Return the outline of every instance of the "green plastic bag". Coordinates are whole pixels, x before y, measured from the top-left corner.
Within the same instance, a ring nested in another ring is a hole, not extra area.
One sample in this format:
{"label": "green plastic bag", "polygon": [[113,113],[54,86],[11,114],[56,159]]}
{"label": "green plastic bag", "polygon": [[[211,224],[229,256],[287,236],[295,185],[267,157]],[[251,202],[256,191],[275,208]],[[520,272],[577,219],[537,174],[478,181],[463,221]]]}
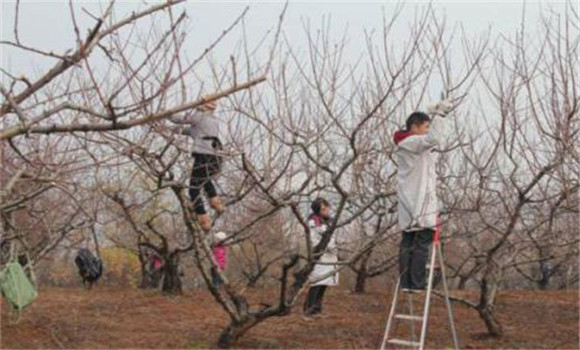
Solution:
{"label": "green plastic bag", "polygon": [[13,307],[19,311],[31,303],[37,298],[38,294],[34,287],[25,274],[20,264],[16,262],[7,263],[4,270],[0,275],[0,288],[6,300],[13,305]]}

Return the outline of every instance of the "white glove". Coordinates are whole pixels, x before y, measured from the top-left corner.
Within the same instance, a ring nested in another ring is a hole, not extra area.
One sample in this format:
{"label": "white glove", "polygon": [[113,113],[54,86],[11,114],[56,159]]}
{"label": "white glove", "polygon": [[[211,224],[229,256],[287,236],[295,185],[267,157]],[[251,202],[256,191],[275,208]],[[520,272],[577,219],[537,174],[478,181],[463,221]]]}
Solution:
{"label": "white glove", "polygon": [[439,115],[444,117],[445,116],[452,110],[453,106],[449,100],[442,100],[437,103],[437,104],[429,106],[427,111],[431,114]]}

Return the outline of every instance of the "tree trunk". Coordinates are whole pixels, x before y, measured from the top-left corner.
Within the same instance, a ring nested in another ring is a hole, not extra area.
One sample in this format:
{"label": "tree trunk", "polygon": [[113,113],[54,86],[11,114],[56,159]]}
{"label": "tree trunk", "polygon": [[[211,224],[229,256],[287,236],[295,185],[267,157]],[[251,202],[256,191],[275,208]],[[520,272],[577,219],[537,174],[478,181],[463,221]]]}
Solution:
{"label": "tree trunk", "polygon": [[147,266],[148,262],[143,260],[141,264],[141,281],[139,287],[139,288],[144,289],[153,289],[158,287],[160,283],[155,284],[153,278],[151,271],[147,268]]}
{"label": "tree trunk", "polygon": [[179,257],[173,254],[170,254],[164,257],[165,263],[162,269],[163,277],[162,293],[170,295],[182,295],[182,286],[181,277],[178,270],[179,264]]}
{"label": "tree trunk", "polygon": [[366,283],[368,276],[366,268],[359,270],[357,274],[355,287],[354,289],[354,293],[361,294],[365,293]]}
{"label": "tree trunk", "polygon": [[546,246],[541,246],[539,249],[539,278],[537,281],[537,285],[540,290],[547,290],[550,284],[551,278],[554,273],[552,263],[550,259],[552,258],[551,253],[550,247]]}
{"label": "tree trunk", "polygon": [[159,287],[163,273],[162,269],[161,271],[154,271],[156,272],[148,271],[142,271],[142,277],[141,282],[139,286],[139,288],[144,289],[155,289],[159,288]]}
{"label": "tree trunk", "polygon": [[368,263],[372,250],[369,250],[361,259],[360,267],[357,271],[356,284],[355,283],[354,293],[358,293],[360,294],[365,293],[366,282],[369,276],[368,271]]}
{"label": "tree trunk", "polygon": [[268,269],[261,269],[261,270],[254,272],[253,271],[249,273],[245,276],[247,280],[246,285],[247,287],[251,288],[255,288],[260,280],[267,270]]}
{"label": "tree trunk", "polygon": [[501,280],[501,270],[495,266],[489,266],[482,280],[480,292],[480,298],[478,306],[478,311],[480,316],[485,323],[488,331],[490,335],[498,337],[503,335],[503,329],[496,317],[494,311],[495,301],[499,287],[499,284]]}
{"label": "tree trunk", "polygon": [[[237,340],[249,330],[261,322],[273,316],[287,316],[290,312],[292,308],[286,305],[286,284],[288,272],[292,267],[296,266],[299,260],[299,255],[294,255],[289,262],[283,265],[281,280],[282,282],[280,298],[284,301],[277,309],[270,312],[266,312],[250,313],[248,304],[245,298],[235,293],[229,293],[232,297],[231,301],[235,307],[237,316],[237,320],[232,320],[228,326],[222,331],[218,339],[218,348],[229,348],[233,346]],[[296,293],[303,285],[307,279],[312,268],[303,268],[294,274],[295,280],[291,288],[296,288],[292,293]],[[291,294],[290,299],[293,299],[293,294]],[[229,287],[226,283],[225,288]]]}
{"label": "tree trunk", "polygon": [[221,333],[218,339],[218,348],[223,349],[227,349],[232,347],[238,339],[246,333],[250,329],[256,325],[259,321],[255,317],[251,317],[241,322],[236,322],[232,321]]}
{"label": "tree trunk", "polygon": [[151,277],[149,273],[143,269],[142,270],[142,277],[139,286],[140,289],[153,289],[153,282]]}
{"label": "tree trunk", "polygon": [[551,279],[552,274],[553,276],[552,267],[549,261],[544,260],[540,260],[540,268],[539,270],[540,274],[540,278],[537,283],[539,289],[542,290],[547,290],[549,287]]}
{"label": "tree trunk", "polygon": [[258,282],[260,278],[259,277],[261,276],[252,275],[248,277],[248,281],[246,284],[246,286],[250,288],[254,288],[257,286],[257,282]]}
{"label": "tree trunk", "polygon": [[490,335],[494,336],[499,337],[503,335],[503,331],[502,327],[497,320],[490,306],[484,307],[478,310],[480,316],[485,323],[487,328]]}
{"label": "tree trunk", "polygon": [[537,283],[539,290],[547,290],[550,282],[550,277],[546,275],[542,275],[542,277]]}
{"label": "tree trunk", "polygon": [[468,277],[462,276],[457,276],[459,277],[459,281],[457,286],[457,290],[465,290],[466,284],[468,280]]}

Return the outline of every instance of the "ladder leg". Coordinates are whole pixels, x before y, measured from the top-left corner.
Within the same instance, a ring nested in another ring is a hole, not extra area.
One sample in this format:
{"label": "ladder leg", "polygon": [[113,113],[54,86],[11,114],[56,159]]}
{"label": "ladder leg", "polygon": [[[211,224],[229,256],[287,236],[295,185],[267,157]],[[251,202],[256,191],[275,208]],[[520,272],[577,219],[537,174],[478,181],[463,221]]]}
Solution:
{"label": "ladder leg", "polygon": [[420,341],[419,350],[423,350],[425,345],[427,330],[429,313],[430,303],[430,299],[432,291],[433,277],[434,273],[435,259],[437,247],[436,246],[437,243],[434,243],[431,253],[430,260],[428,280],[427,286],[426,297],[424,305],[423,315],[422,326],[420,337]]}
{"label": "ladder leg", "polygon": [[385,349],[386,342],[387,342],[395,312],[397,304],[397,298],[400,286],[400,277],[399,277],[396,285],[392,303],[391,302],[391,306],[389,314],[385,331],[383,339],[381,345],[380,349],[382,350]]}
{"label": "ladder leg", "polygon": [[[411,293],[408,294],[408,299],[409,315],[414,316],[413,299],[413,294]],[[411,333],[411,339],[414,343],[416,341],[417,335],[416,337],[415,326],[415,322],[411,321],[410,323]]]}
{"label": "ladder leg", "polygon": [[439,259],[439,261],[442,277],[445,299],[448,316],[455,349],[459,349],[458,339],[454,322],[453,314],[451,304],[449,297],[449,292],[447,283],[446,279],[445,268],[443,258],[442,249],[440,245],[438,245],[437,248]]}

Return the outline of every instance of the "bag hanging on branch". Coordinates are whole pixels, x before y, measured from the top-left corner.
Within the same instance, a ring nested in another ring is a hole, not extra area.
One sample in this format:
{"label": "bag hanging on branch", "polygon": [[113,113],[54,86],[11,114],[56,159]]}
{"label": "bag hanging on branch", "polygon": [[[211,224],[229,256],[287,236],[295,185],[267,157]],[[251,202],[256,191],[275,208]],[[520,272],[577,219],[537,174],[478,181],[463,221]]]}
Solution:
{"label": "bag hanging on branch", "polygon": [[30,282],[20,264],[16,262],[10,262],[0,274],[0,288],[4,297],[18,312],[33,302],[38,296],[38,294],[31,282]]}

